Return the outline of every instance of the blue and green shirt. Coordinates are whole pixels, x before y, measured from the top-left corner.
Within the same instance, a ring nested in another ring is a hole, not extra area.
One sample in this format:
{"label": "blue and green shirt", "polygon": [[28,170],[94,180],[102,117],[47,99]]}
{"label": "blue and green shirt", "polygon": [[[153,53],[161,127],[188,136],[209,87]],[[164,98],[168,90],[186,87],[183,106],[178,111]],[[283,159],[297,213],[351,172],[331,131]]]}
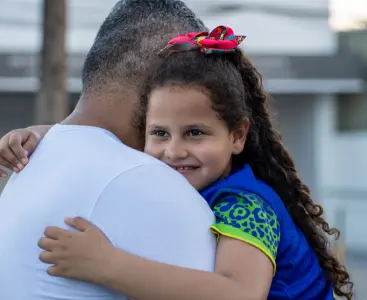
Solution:
{"label": "blue and green shirt", "polygon": [[274,267],[274,275],[268,298],[270,300],[283,300],[287,299],[308,300],[314,299],[323,300],[334,300],[332,285],[326,278],[315,253],[308,243],[303,233],[294,223],[283,203],[274,190],[263,182],[255,178],[250,166],[246,164],[244,168],[217,182],[203,191],[202,194],[209,204],[216,215],[216,222],[212,225],[211,229],[215,234],[237,239],[253,245],[269,257]]}

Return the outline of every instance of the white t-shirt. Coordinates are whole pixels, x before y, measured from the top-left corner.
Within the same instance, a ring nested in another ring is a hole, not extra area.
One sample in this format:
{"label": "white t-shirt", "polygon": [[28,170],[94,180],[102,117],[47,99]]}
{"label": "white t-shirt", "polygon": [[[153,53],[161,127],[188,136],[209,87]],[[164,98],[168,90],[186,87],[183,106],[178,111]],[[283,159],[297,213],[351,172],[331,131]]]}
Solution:
{"label": "white t-shirt", "polygon": [[123,144],[111,133],[100,128],[83,126],[56,125],[48,133],[32,156],[29,165],[19,174],[10,179],[0,198],[0,299],[9,300],[80,299],[97,300],[124,299],[124,297],[104,288],[92,284],[49,276],[46,272],[48,265],[39,261],[40,250],[37,245],[38,239],[43,236],[44,227],[54,225],[67,228],[63,221],[66,216],[82,216],[95,224],[105,233],[115,246],[130,252],[153,260],[190,268],[213,271],[214,267],[216,242],[209,229],[214,220],[214,216],[207,203],[181,175],[161,162],[145,154],[132,149]]}

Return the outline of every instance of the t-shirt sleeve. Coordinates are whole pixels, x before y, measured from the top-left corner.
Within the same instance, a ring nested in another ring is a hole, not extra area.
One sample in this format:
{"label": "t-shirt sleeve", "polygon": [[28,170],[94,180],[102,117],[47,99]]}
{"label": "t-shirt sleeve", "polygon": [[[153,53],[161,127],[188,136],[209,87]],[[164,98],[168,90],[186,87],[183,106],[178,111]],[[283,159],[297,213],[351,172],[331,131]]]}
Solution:
{"label": "t-shirt sleeve", "polygon": [[90,216],[90,220],[99,227],[116,247],[137,255],[153,260],[178,266],[209,271],[213,271],[214,267],[216,244],[215,238],[209,229],[215,219],[212,211],[207,203],[182,175],[170,168],[160,165],[152,165],[141,166],[121,174],[109,183],[100,196]]}
{"label": "t-shirt sleeve", "polygon": [[211,230],[219,237],[221,235],[240,240],[252,245],[257,248],[269,257],[274,266],[274,273],[276,266],[276,258],[280,237],[280,226],[276,215],[271,206],[260,197],[255,194],[230,189],[221,191],[217,193],[216,200],[213,210],[217,221],[211,226]]}

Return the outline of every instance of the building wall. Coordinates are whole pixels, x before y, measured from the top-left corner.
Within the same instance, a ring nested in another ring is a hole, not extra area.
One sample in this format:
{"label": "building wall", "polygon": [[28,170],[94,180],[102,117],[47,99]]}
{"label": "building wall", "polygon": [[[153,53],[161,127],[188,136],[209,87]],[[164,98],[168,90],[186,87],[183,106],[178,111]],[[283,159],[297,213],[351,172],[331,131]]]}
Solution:
{"label": "building wall", "polygon": [[315,159],[315,128],[314,123],[316,106],[315,95],[309,94],[311,95],[274,95],[274,105],[273,103],[276,124],[282,135],[286,146],[290,152],[296,164],[297,169],[302,179],[310,188],[312,192],[316,192],[317,186],[314,174],[316,172]]}
{"label": "building wall", "polygon": [[276,101],[275,106],[277,110],[277,118],[280,130],[283,134],[286,145],[294,158],[298,170],[305,183],[310,186],[313,198],[324,206],[327,219],[331,224],[340,228],[343,233],[342,237],[345,241],[349,250],[355,252],[367,252],[367,232],[360,228],[367,228],[367,220],[365,216],[367,205],[367,130],[355,132],[339,132],[338,127],[338,98],[332,95],[286,96],[275,96]]}
{"label": "building wall", "polygon": [[323,122],[322,129],[326,138],[322,140],[323,146],[320,150],[321,166],[322,175],[320,178],[323,187],[322,194],[325,203],[329,208],[333,223],[342,229],[344,233],[344,239],[348,247],[351,251],[364,252],[367,250],[367,233],[360,228],[367,228],[367,220],[364,216],[364,213],[367,209],[367,174],[365,171],[367,168],[367,127],[363,130],[352,130],[340,132],[339,128],[340,116],[337,111],[340,107],[340,103],[336,97],[331,97],[320,102],[320,110],[325,112],[320,117],[320,121]]}
{"label": "building wall", "polygon": [[[203,18],[210,29],[222,23],[235,28],[237,32],[249,36],[244,47],[249,53],[266,54],[285,54],[289,55],[314,54],[323,54],[327,55],[336,52],[336,37],[328,23],[328,0],[306,1],[308,2],[281,0],[277,1],[267,0],[230,0],[218,0],[211,2],[211,7],[225,3],[236,3],[242,5],[242,8],[223,14],[219,13],[217,14],[203,11]],[[186,1],[193,4],[196,0]]]}
{"label": "building wall", "polygon": [[323,138],[320,138],[320,169],[321,175],[319,179],[322,186],[322,195],[325,203],[329,209],[329,213],[333,223],[341,227],[344,233],[344,238],[349,249],[353,251],[364,252],[367,250],[367,232],[360,229],[367,228],[367,220],[364,213],[367,209],[367,174],[365,170],[367,169],[367,130],[343,132],[338,131],[338,100],[334,97],[324,99],[320,99],[319,114],[319,127]]}
{"label": "building wall", "polygon": [[[304,2],[284,0],[273,1],[269,0],[185,0],[204,21],[211,28],[223,24],[233,27],[237,32],[249,36],[245,47],[249,52],[279,54],[328,54],[336,52],[336,38],[328,24],[328,0],[316,0]],[[0,43],[0,51],[28,51],[35,52],[39,49],[41,38],[39,29],[41,25],[41,0],[0,0],[0,41],[7,41]],[[69,0],[69,18],[68,47],[71,52],[86,52],[92,43],[99,26],[116,1],[112,0]],[[18,12],[27,10],[27,14]]]}

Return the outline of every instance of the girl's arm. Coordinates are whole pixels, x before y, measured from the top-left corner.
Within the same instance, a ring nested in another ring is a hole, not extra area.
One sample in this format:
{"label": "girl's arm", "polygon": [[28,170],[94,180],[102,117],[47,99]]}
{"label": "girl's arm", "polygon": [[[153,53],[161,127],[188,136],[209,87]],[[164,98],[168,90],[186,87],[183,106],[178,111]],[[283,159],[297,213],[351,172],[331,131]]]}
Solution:
{"label": "girl's arm", "polygon": [[204,300],[226,299],[231,300],[258,300],[267,299],[272,279],[273,267],[268,257],[256,248],[246,243],[222,236],[219,241],[216,262],[215,273],[193,270],[150,261],[130,254],[124,254],[115,248],[110,268],[101,284],[117,291],[131,296],[135,299],[146,300],[144,299],[161,300],[167,299],[185,300],[189,299]]}
{"label": "girl's arm", "polygon": [[222,236],[219,240],[216,260],[215,273],[193,270],[151,261],[122,251],[113,247],[100,230],[88,222],[80,218],[66,220],[68,224],[81,231],[79,232],[72,232],[56,227],[48,227],[45,232],[47,238],[40,239],[39,246],[48,251],[42,252],[40,258],[43,262],[54,264],[48,271],[51,275],[79,279],[103,285],[118,292],[138,300],[162,300],[166,299],[185,300],[213,300],[220,299],[247,300],[251,299],[258,300],[267,299],[273,273],[273,265],[269,258],[258,249],[244,242]]}
{"label": "girl's arm", "polygon": [[41,139],[47,134],[47,132],[55,125],[35,125],[25,128],[25,129],[29,130],[34,133],[39,135]]}

